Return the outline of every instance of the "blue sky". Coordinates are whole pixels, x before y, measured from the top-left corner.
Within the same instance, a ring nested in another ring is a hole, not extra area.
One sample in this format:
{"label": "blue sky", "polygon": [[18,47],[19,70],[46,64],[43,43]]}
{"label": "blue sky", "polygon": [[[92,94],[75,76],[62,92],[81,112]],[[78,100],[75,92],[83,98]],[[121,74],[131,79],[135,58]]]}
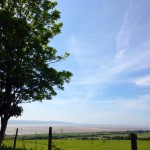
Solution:
{"label": "blue sky", "polygon": [[62,54],[67,51],[71,54],[69,58],[62,62],[54,64],[54,67],[60,70],[64,69],[69,70],[74,74],[71,83],[65,86],[65,91],[58,91],[58,95],[51,101],[47,101],[40,103],[24,104],[24,114],[18,119],[39,120],[56,120],[83,123],[106,124],[135,125],[141,125],[150,126],[150,65],[149,61],[150,57],[150,8],[150,0],[78,0],[57,0],[58,4],[57,9],[61,11],[61,20],[64,24],[61,34],[57,35],[49,44],[53,46],[58,50],[58,54]]}

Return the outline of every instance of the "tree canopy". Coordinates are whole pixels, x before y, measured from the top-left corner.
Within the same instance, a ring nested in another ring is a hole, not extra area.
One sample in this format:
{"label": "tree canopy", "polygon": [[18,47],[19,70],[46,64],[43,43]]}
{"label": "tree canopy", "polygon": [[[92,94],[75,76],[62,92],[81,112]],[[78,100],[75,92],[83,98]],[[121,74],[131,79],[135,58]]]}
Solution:
{"label": "tree canopy", "polygon": [[[72,73],[64,70],[58,72],[51,64],[57,62],[66,58],[69,54],[65,52],[64,56],[58,56],[56,49],[50,46],[51,39],[56,35],[61,32],[62,23],[58,22],[58,20],[60,17],[60,12],[54,8],[58,3],[47,0],[4,0],[0,2],[0,107],[1,127],[0,136],[2,136],[6,129],[8,119],[13,116],[20,116],[23,110],[23,109],[19,104],[32,102],[37,101],[41,101],[45,99],[50,99],[57,94],[56,89],[64,90],[64,83],[69,83],[72,75]],[[1,144],[1,138],[0,141]]]}

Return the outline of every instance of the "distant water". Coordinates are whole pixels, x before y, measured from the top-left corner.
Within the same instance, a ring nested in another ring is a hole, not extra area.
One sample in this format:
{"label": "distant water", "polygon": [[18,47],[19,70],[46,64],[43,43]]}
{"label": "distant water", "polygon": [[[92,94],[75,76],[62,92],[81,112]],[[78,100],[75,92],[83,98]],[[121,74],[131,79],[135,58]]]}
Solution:
{"label": "distant water", "polygon": [[19,131],[18,133],[19,135],[32,134],[44,134],[48,133],[49,127],[52,127],[53,133],[59,133],[63,132],[64,133],[81,132],[93,132],[110,131],[123,131],[132,130],[130,131],[139,130],[150,130],[150,128],[146,127],[130,126],[105,125],[100,125],[82,124],[8,124],[8,126],[6,132],[7,135],[15,135],[16,130],[18,127]]}

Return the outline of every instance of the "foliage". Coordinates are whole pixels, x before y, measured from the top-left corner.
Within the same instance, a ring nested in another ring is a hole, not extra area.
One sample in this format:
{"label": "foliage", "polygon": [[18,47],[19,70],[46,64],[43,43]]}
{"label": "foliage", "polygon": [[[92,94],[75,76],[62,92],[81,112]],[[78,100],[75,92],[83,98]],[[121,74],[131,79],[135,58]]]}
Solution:
{"label": "foliage", "polygon": [[[49,39],[55,35],[60,32],[60,28],[62,25],[62,23],[56,23],[57,19],[60,17],[60,13],[56,10],[52,11],[56,4],[56,2],[50,2],[46,0],[45,1],[37,0],[36,2],[32,1],[6,1],[4,0],[1,4],[0,17],[1,19],[0,28],[1,29],[0,36],[0,85],[1,89],[0,94],[1,106],[1,110],[0,114],[5,114],[3,107],[5,103],[10,104],[11,109],[9,111],[9,115],[11,116],[15,115],[16,116],[20,115],[21,111],[18,106],[18,104],[25,102],[37,101],[42,100],[45,98],[50,100],[52,95],[56,95],[56,92],[53,87],[57,87],[59,89],[63,89],[64,82],[69,82],[71,74],[70,72],[62,71],[58,72],[58,71],[51,67],[51,63],[64,59],[64,57],[56,56],[56,49],[49,46],[48,47]],[[65,57],[68,55],[66,52]],[[6,98],[6,93],[8,94]]]}
{"label": "foliage", "polygon": [[28,103],[36,101],[49,100],[57,94],[56,89],[64,90],[64,84],[69,83],[72,75],[69,71],[57,71],[51,64],[65,59],[69,54],[65,52],[64,56],[57,56],[57,50],[49,45],[51,39],[57,34],[61,32],[62,23],[59,23],[58,20],[60,17],[60,12],[54,8],[57,4],[56,2],[52,2],[48,0],[38,0],[34,1],[30,0],[4,0],[0,2],[0,115],[2,124],[1,127],[0,138],[4,134],[7,124],[8,119],[13,116],[20,116],[23,110],[20,104],[24,103]]}

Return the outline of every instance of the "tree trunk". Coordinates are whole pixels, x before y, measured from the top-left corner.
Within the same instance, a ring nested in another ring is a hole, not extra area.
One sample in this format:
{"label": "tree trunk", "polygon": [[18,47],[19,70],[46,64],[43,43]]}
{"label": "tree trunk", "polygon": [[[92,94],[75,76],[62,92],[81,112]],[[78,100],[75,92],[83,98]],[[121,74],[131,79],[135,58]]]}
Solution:
{"label": "tree trunk", "polygon": [[5,132],[7,127],[8,119],[10,118],[6,117],[2,117],[1,120],[1,124],[0,137],[0,147],[2,143],[2,142],[4,138]]}

